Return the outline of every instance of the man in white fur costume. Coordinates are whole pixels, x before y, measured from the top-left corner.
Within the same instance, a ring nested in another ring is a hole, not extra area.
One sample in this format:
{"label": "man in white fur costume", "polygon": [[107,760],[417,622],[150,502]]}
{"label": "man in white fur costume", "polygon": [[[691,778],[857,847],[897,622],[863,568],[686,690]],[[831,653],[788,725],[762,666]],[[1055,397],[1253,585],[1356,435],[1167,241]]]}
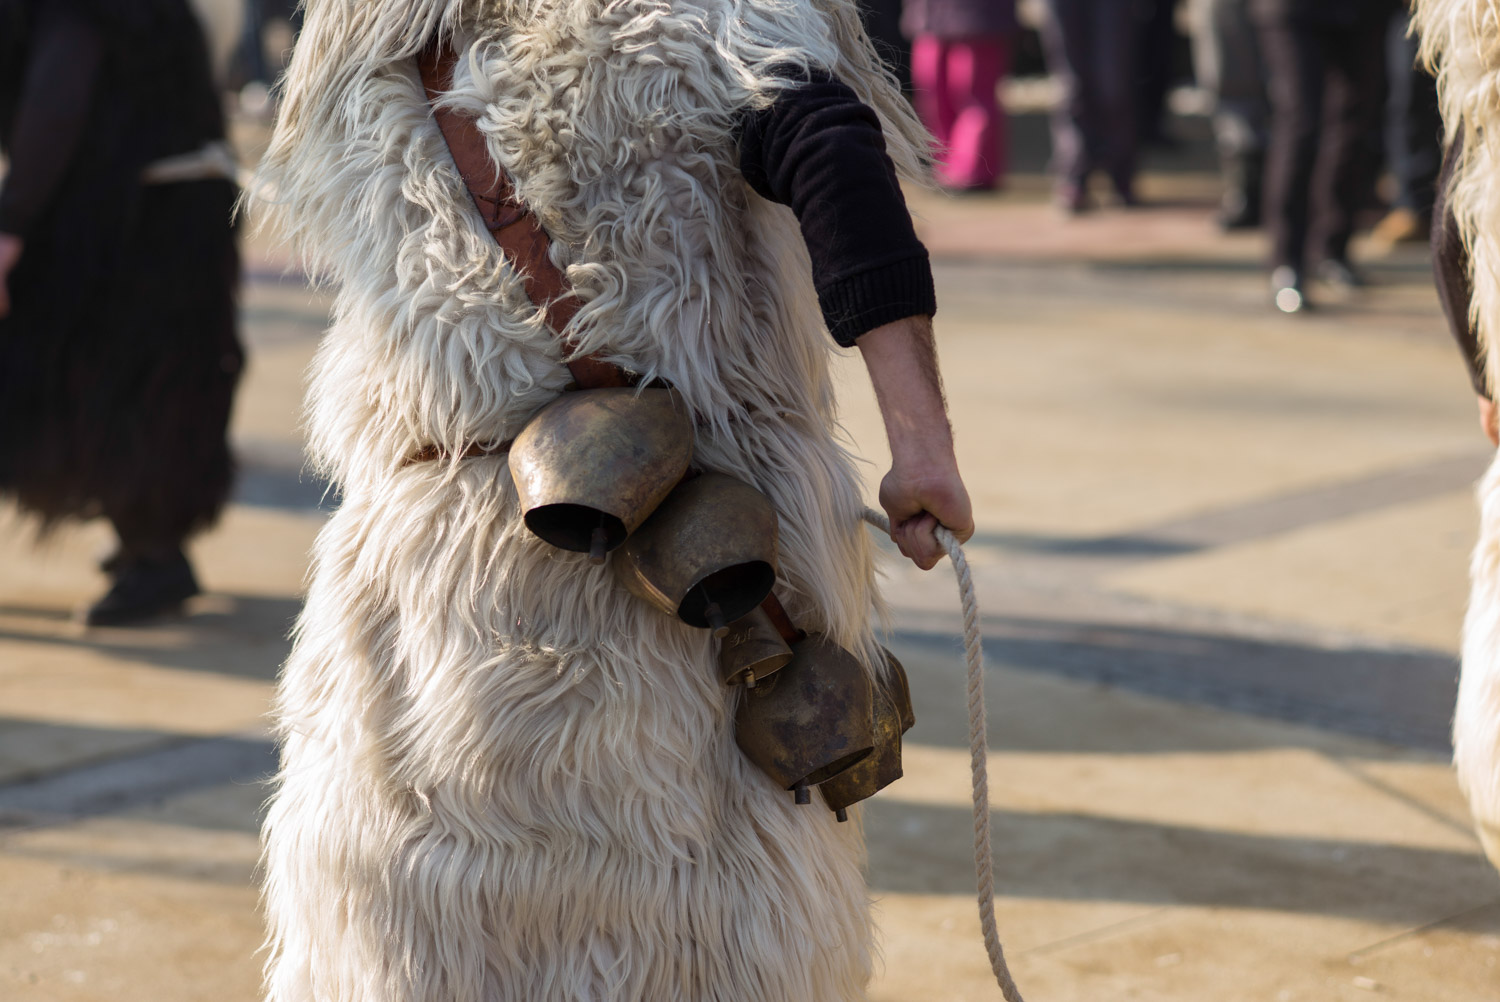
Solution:
{"label": "man in white fur costume", "polygon": [[[335,318],[313,368],[309,420],[315,460],[341,486],[344,502],[319,537],[309,594],[277,700],[284,764],[266,828],[269,994],[277,1002],[544,1002],[548,1000],[826,1002],[864,998],[872,947],[860,830],[821,808],[802,806],[745,759],[732,733],[740,691],[719,682],[713,639],[626,593],[608,567],[548,546],[524,527],[503,447],[570,382],[563,356],[590,356],[676,388],[697,425],[693,464],[753,483],[775,503],[781,538],[776,593],[793,620],[856,653],[867,675],[882,661],[869,627],[877,598],[857,476],[836,440],[827,358],[832,339],[860,347],[881,402],[895,462],[880,491],[901,551],[925,568],[938,560],[935,525],[972,533],[969,501],[957,471],[931,343],[932,276],[894,178],[921,172],[926,139],[863,37],[853,0],[311,0],[263,178],[278,225],[340,287]],[[459,56],[438,106],[475,119],[488,154],[551,240],[551,256],[581,305],[564,332],[553,331],[471,201],[418,76],[417,56],[435,44]]]}
{"label": "man in white fur costume", "polygon": [[[1500,85],[1500,12],[1493,0],[1421,0],[1415,6],[1414,22],[1422,37],[1424,58],[1436,69],[1448,140],[1433,233],[1434,265],[1439,294],[1453,332],[1463,350],[1479,400],[1481,425],[1492,443],[1498,443],[1494,391],[1500,384],[1500,353],[1493,349],[1500,327]],[[1500,461],[1497,457],[1477,488],[1481,511],[1480,538],[1471,560],[1471,595],[1463,633],[1462,665],[1453,732],[1456,770],[1489,860],[1500,867]]]}

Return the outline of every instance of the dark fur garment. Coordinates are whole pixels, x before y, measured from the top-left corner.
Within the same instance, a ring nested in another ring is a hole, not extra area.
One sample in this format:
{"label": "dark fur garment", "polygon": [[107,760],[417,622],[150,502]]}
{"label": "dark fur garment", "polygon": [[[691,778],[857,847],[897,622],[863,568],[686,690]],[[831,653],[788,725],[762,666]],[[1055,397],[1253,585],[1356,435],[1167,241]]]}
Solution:
{"label": "dark fur garment", "polygon": [[235,316],[238,263],[232,219],[237,190],[223,179],[144,187],[137,181],[145,164],[192,150],[223,135],[222,117],[199,25],[183,0],[0,0],[0,143],[9,152],[39,12],[45,3],[64,3],[87,15],[103,32],[105,51],[79,148],[70,156],[62,181],[28,232],[21,262],[9,279],[13,312],[0,323],[0,495],[12,498],[48,526],[64,518],[106,516],[136,535],[175,539],[213,523],[229,491],[233,469],[224,434],[242,361]]}

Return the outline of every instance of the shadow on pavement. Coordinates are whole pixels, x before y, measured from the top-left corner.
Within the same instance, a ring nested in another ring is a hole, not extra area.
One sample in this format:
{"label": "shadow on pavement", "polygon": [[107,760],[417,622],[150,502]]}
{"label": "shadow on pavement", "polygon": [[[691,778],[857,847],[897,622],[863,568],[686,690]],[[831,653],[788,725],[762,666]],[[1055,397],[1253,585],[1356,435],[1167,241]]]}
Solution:
{"label": "shadow on pavement", "polygon": [[0,617],[10,622],[0,629],[0,643],[38,644],[91,650],[123,661],[181,670],[210,672],[272,681],[290,650],[289,633],[302,604],[298,597],[210,594],[191,600],[187,615],[134,628],[88,629],[71,625],[71,613],[51,607],[33,607],[12,603],[0,605]]}
{"label": "shadow on pavement", "polygon": [[[1362,647],[1337,648],[1187,630],[1062,619],[991,617],[985,618],[985,649],[988,666],[1036,672],[1297,724],[1445,755],[1451,753],[1449,730],[1457,683],[1457,663],[1447,655]],[[1182,733],[1172,729],[1136,730],[1067,726],[1065,713],[1062,725],[1043,729],[998,729],[995,742],[998,749],[1059,752],[1172,752],[1185,750]],[[901,630],[894,639],[932,651],[951,651],[953,678],[961,675],[963,662],[959,638],[947,633]],[[923,732],[921,741],[947,747],[967,747],[966,731],[955,722]],[[996,680],[990,699],[1000,707],[1005,683]],[[1226,736],[1221,751],[1244,739]]]}
{"label": "shadow on pavement", "polygon": [[[199,737],[161,734],[156,742],[0,786],[0,831],[150,809],[190,793],[227,784],[261,787],[278,766],[274,743],[262,738],[231,736]],[[253,831],[258,829],[257,812],[209,815],[156,810],[154,820],[194,827]],[[83,738],[108,738],[107,728]],[[71,725],[54,730],[81,731],[85,729]],[[11,723],[0,718],[0,728]]]}
{"label": "shadow on pavement", "polygon": [[[1090,900],[1253,909],[1344,916],[1410,927],[1489,903],[1494,905],[1486,926],[1500,932],[1500,881],[1480,854],[1365,842],[1242,833],[1072,813],[1045,814],[993,811],[997,891],[1001,896],[1053,900]],[[889,893],[970,895],[973,890],[972,868],[954,865],[972,843],[972,816],[967,808],[908,804],[882,797],[865,810],[873,889]]]}

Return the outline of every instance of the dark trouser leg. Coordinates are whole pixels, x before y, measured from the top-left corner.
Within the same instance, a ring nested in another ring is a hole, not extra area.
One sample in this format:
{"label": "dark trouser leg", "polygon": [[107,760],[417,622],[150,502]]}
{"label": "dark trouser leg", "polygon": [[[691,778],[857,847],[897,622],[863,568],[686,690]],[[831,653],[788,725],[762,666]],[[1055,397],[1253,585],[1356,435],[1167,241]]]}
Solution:
{"label": "dark trouser leg", "polygon": [[1155,142],[1167,139],[1163,123],[1167,94],[1172,81],[1173,48],[1176,37],[1174,15],[1177,4],[1172,0],[1142,0],[1137,7],[1135,19],[1133,54],[1135,58],[1135,118],[1139,140]]}
{"label": "dark trouser leg", "polygon": [[1403,12],[1393,16],[1387,29],[1387,65],[1389,89],[1386,125],[1387,155],[1398,185],[1396,205],[1425,218],[1431,215],[1435,194],[1436,179],[1441,166],[1443,129],[1434,78],[1416,64],[1419,40],[1415,35],[1408,35],[1409,15]]}
{"label": "dark trouser leg", "polygon": [[1272,267],[1288,266],[1300,271],[1304,269],[1309,217],[1310,186],[1318,149],[1318,134],[1324,95],[1325,55],[1319,34],[1284,22],[1261,24],[1260,33],[1267,68],[1272,112],[1265,195],[1265,217],[1272,236]]}
{"label": "dark trouser leg", "polygon": [[1385,99],[1385,22],[1381,19],[1372,19],[1358,28],[1329,35],[1324,45],[1328,69],[1323,133],[1313,191],[1318,209],[1315,246],[1322,259],[1345,260],[1356,215],[1372,179],[1373,164],[1363,155],[1365,138],[1377,126]]}
{"label": "dark trouser leg", "polygon": [[1083,186],[1093,165],[1092,54],[1089,44],[1092,0],[1047,0],[1042,39],[1047,67],[1060,92],[1051,116],[1052,168],[1056,178],[1061,184]]}
{"label": "dark trouser leg", "polygon": [[1137,130],[1135,21],[1131,4],[1114,0],[1096,0],[1090,6],[1093,89],[1092,93],[1100,165],[1106,169],[1116,189],[1128,202],[1132,197],[1137,155]]}
{"label": "dark trouser leg", "polygon": [[119,541],[119,548],[115,558],[117,565],[122,567],[135,562],[158,562],[171,559],[182,553],[187,534],[185,527],[172,526],[156,513],[141,506],[109,511],[106,515],[113,526]]}

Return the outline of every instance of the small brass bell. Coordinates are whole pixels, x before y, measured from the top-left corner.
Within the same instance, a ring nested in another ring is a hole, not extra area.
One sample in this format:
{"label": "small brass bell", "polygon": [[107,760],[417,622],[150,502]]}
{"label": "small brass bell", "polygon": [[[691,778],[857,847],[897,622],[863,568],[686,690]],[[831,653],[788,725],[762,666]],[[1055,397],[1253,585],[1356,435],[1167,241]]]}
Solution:
{"label": "small brass bell", "polygon": [[721,677],[726,685],[744,684],[751,688],[768,679],[783,667],[793,656],[791,648],[763,609],[757,607],[746,616],[732,623],[722,641],[719,654]]}
{"label": "small brass bell", "polygon": [[614,566],[629,591],[692,626],[712,628],[719,637],[727,633],[728,624],[745,616],[763,602],[775,583],[777,518],[769,499],[755,488],[724,474],[706,473],[681,483],[625,544]]}
{"label": "small brass bell", "polygon": [[567,392],[539,411],[513,442],[508,461],[528,528],[539,537],[562,549],[588,553],[596,565],[641,525],[686,473],[691,460],[695,429],[687,407],[673,390],[661,388],[605,388]]}
{"label": "small brass bell", "polygon": [[822,635],[813,634],[793,645],[793,658],[769,680],[743,693],[736,718],[736,742],[749,759],[782,788],[794,791],[799,805],[809,802],[809,788],[821,784],[857,765],[873,752],[873,692],[867,674],[857,658]]}
{"label": "small brass bell", "polygon": [[883,649],[887,663],[887,672],[877,680],[874,704],[874,750],[872,754],[842,774],[823,783],[820,790],[829,809],[835,812],[839,821],[846,821],[848,807],[869,797],[902,777],[902,736],[915,722],[910,699],[909,683],[904,668],[891,652]]}

